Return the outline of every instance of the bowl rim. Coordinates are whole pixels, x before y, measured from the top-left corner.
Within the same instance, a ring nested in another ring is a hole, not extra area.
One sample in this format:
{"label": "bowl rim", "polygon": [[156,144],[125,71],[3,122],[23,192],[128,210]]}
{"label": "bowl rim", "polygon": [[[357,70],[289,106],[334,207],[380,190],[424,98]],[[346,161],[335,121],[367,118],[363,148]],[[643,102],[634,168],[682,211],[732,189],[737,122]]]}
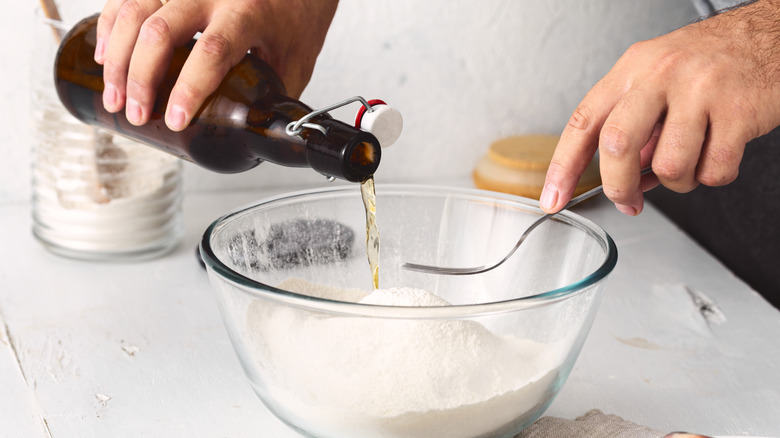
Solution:
{"label": "bowl rim", "polygon": [[[584,231],[596,239],[605,251],[604,260],[595,270],[577,282],[555,289],[514,299],[483,303],[425,307],[392,306],[339,301],[305,295],[277,288],[252,279],[228,267],[215,255],[209,239],[222,225],[254,209],[283,201],[289,202],[298,198],[329,194],[349,193],[360,197],[360,192],[356,185],[341,185],[336,187],[326,187],[306,189],[269,196],[229,212],[213,221],[204,232],[199,247],[200,255],[210,275],[218,274],[221,278],[252,297],[269,300],[305,309],[348,316],[369,316],[387,318],[416,319],[445,318],[468,318],[543,306],[567,299],[585,291],[605,279],[617,265],[617,248],[615,242],[607,232],[590,220],[567,210],[558,213],[549,220],[563,221]],[[385,183],[377,186],[377,193],[399,191],[417,194],[423,192],[433,194],[439,193],[499,201],[524,207],[543,214],[537,201],[514,195],[473,188],[416,184]]]}

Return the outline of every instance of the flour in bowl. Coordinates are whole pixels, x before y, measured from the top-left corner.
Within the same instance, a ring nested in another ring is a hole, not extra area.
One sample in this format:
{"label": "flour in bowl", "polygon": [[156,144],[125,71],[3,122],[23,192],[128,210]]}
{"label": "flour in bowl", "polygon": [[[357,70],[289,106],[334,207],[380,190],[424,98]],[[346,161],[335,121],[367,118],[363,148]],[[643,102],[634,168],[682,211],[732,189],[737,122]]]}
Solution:
{"label": "flour in bowl", "polygon": [[[477,321],[453,319],[400,319],[353,317],[318,313],[274,304],[255,302],[248,310],[247,328],[255,342],[253,355],[266,372],[263,397],[276,401],[274,407],[307,424],[322,425],[324,430],[339,431],[335,436],[432,437],[469,437],[504,433],[529,420],[536,408],[547,404],[552,398],[554,382],[563,357],[556,346],[496,335]],[[409,288],[380,289],[371,293],[320,286],[297,279],[284,281],[280,288],[317,297],[368,304],[417,307],[449,305],[446,301],[424,290]]]}

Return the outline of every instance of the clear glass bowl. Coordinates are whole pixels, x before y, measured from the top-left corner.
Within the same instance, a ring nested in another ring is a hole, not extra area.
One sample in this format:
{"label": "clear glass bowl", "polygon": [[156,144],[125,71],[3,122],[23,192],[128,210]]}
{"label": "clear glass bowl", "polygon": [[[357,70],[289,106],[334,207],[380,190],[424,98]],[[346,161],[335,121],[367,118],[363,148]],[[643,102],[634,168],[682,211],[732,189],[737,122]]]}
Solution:
{"label": "clear glass bowl", "polygon": [[478,190],[378,184],[377,189],[377,216],[381,245],[379,288],[423,288],[451,304],[426,307],[376,305],[356,302],[372,290],[372,279],[366,258],[364,209],[358,186],[300,192],[271,198],[220,218],[207,229],[200,246],[229,336],[255,392],[276,416],[307,437],[511,437],[538,418],[550,404],[568,376],[581,349],[598,308],[605,279],[617,262],[616,248],[610,236],[595,224],[570,212],[561,213],[535,230],[511,259],[494,271],[474,276],[440,276],[407,271],[400,267],[405,261],[461,267],[479,265],[503,257],[526,227],[543,213],[525,198]]}

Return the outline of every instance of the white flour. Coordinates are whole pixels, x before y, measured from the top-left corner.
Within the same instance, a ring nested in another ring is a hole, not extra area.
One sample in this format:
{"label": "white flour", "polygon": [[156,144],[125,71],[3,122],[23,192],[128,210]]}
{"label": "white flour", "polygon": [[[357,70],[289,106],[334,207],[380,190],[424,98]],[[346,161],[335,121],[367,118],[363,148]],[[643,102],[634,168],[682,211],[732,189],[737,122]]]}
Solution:
{"label": "white flour", "polygon": [[[548,401],[552,395],[548,389],[555,377],[562,357],[554,346],[495,335],[478,322],[461,320],[402,320],[329,316],[295,309],[257,303],[248,310],[247,328],[257,341],[255,355],[269,374],[269,393],[287,413],[308,424],[320,424],[326,430],[338,430],[331,436],[436,437],[469,437],[506,432],[505,428],[529,420],[523,414]],[[284,289],[326,298],[372,304],[408,306],[441,306],[449,303],[423,290],[406,288],[378,290],[370,294],[355,290],[346,291],[291,279],[279,286]]]}

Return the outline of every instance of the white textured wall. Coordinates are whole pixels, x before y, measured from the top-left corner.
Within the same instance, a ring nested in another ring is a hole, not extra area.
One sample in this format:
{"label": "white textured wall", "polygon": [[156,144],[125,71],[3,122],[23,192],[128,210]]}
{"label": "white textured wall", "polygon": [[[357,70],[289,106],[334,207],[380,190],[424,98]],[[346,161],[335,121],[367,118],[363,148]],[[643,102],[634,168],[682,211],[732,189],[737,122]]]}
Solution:
{"label": "white textured wall", "polygon": [[[357,94],[370,98],[381,98],[399,107],[405,118],[405,130],[398,144],[385,151],[377,181],[403,181],[456,178],[466,175],[493,139],[506,135],[535,132],[558,133],[581,98],[632,42],[656,36],[692,21],[696,15],[688,0],[467,0],[342,0],[313,78],[302,99],[315,108]],[[0,202],[22,201],[29,197],[29,162],[31,145],[28,66],[33,48],[31,36],[37,2],[2,0],[3,12],[0,16],[0,99],[0,144],[3,150],[0,160]],[[214,175],[188,164],[185,168],[185,186],[187,191],[253,187],[271,184],[319,183],[325,179],[310,171],[285,169],[267,164],[241,175]],[[59,0],[71,20],[100,9],[102,0]],[[334,114],[350,120],[358,106]]]}

